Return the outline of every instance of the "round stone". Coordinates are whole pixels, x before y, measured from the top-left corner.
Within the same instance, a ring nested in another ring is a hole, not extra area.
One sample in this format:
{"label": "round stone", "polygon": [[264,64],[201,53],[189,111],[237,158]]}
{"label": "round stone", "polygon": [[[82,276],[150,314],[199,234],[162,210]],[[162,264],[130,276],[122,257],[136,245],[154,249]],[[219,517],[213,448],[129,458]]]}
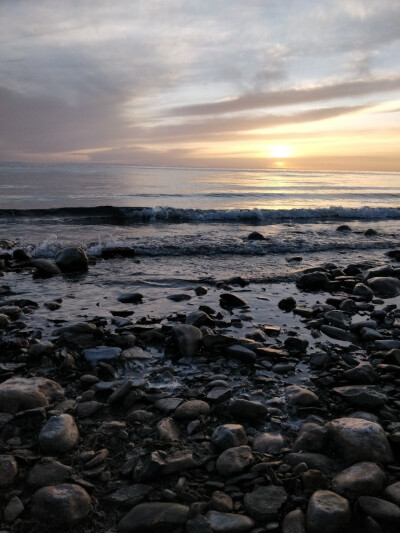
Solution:
{"label": "round stone", "polygon": [[362,495],[378,495],[382,492],[386,478],[385,474],[379,466],[371,462],[362,462],[353,465],[339,473],[332,481],[332,490],[348,498],[354,499]]}
{"label": "round stone", "polygon": [[238,446],[240,447],[230,448],[221,453],[217,460],[216,465],[218,472],[222,475],[228,477],[234,474],[237,474],[242,472],[253,463],[253,458],[250,446]]}
{"label": "round stone", "polygon": [[306,517],[307,532],[310,533],[340,533],[347,527],[351,519],[351,510],[348,500],[330,491],[324,490],[318,490],[311,496],[308,507]]}
{"label": "round stone", "polygon": [[57,455],[67,452],[79,444],[79,432],[74,419],[70,414],[61,414],[50,418],[42,429],[39,435],[39,446],[42,452],[49,455]]}
{"label": "round stone", "polygon": [[250,493],[247,493],[244,498],[244,503],[246,511],[252,518],[262,522],[271,520],[275,518],[278,512],[287,499],[287,495],[285,489],[282,487],[272,485],[264,487],[258,487]]}
{"label": "round stone", "polygon": [[214,445],[223,450],[240,446],[247,444],[247,437],[244,429],[242,425],[236,424],[224,424],[216,428],[212,435],[212,441]]}
{"label": "round stone", "polygon": [[54,526],[69,527],[78,523],[82,520],[89,514],[91,507],[91,501],[90,497],[82,487],[74,484],[63,484],[55,486],[44,487],[36,491],[33,496],[31,502],[31,510],[32,516],[45,523]]}
{"label": "round stone", "polygon": [[209,404],[201,400],[192,400],[182,404],[175,410],[174,415],[174,419],[195,419],[201,416],[207,416],[210,412],[210,408]]}

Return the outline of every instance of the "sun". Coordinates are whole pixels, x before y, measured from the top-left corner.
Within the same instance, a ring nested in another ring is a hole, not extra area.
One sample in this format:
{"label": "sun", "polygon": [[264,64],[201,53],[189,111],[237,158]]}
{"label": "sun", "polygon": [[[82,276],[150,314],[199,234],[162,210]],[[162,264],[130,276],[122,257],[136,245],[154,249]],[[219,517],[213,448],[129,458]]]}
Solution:
{"label": "sun", "polygon": [[270,145],[266,147],[266,150],[269,158],[274,159],[278,159],[280,160],[288,158],[292,156],[293,152],[292,148],[288,145]]}

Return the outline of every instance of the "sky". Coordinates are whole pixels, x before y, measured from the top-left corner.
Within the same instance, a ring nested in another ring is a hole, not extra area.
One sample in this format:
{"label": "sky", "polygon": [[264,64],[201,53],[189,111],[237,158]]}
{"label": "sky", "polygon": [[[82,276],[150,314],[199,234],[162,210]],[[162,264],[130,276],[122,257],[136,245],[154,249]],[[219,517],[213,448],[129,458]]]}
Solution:
{"label": "sky", "polygon": [[62,162],[96,162],[164,166],[247,168],[283,168],[329,170],[400,171],[400,1],[390,0],[0,0],[0,160],[43,163]]}

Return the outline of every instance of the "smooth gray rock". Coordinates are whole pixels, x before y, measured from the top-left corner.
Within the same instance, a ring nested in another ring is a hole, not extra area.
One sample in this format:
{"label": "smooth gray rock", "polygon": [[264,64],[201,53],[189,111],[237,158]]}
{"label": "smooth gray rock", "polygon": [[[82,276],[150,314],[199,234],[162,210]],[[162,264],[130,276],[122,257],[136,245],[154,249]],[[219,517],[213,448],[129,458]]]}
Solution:
{"label": "smooth gray rock", "polygon": [[351,509],[348,500],[330,491],[324,490],[318,490],[311,496],[307,510],[306,519],[307,533],[342,533],[345,528],[349,525],[351,518]]}
{"label": "smooth gray rock", "polygon": [[67,528],[77,524],[85,518],[89,513],[91,509],[91,499],[87,492],[80,486],[73,484],[63,484],[55,486],[44,487],[36,491],[32,497],[31,504],[31,513],[33,517],[50,526],[57,527]]}
{"label": "smooth gray rock", "polygon": [[376,297],[383,298],[392,298],[398,296],[400,293],[400,280],[396,278],[392,277],[376,277],[368,279],[368,283],[373,292]]}
{"label": "smooth gray rock", "polygon": [[179,405],[175,411],[173,415],[174,418],[179,420],[184,419],[188,419],[192,420],[197,418],[201,416],[207,416],[210,412],[210,407],[208,403],[201,400],[191,400],[186,402]]}
{"label": "smooth gray rock", "polygon": [[24,510],[24,506],[22,502],[18,496],[13,496],[10,500],[5,507],[3,512],[4,518],[5,523],[12,524]]}
{"label": "smooth gray rock", "polygon": [[256,353],[252,350],[246,347],[236,344],[235,345],[229,346],[225,349],[225,354],[229,357],[236,358],[244,362],[249,363],[254,363],[257,357]]}
{"label": "smooth gray rock", "polygon": [[93,366],[96,366],[99,362],[104,361],[110,361],[118,358],[121,354],[122,350],[118,347],[103,346],[99,346],[92,349],[85,349],[83,352],[84,359]]}
{"label": "smooth gray rock", "polygon": [[128,303],[137,304],[142,303],[143,295],[140,293],[123,293],[117,298],[119,302],[124,303]]}
{"label": "smooth gray rock", "polygon": [[332,490],[337,493],[351,499],[354,499],[360,496],[365,495],[375,496],[381,494],[385,482],[386,476],[382,469],[376,463],[370,462],[361,462],[355,464],[344,470],[334,477],[332,481]]}
{"label": "smooth gray rock", "polygon": [[350,404],[355,406],[367,409],[373,409],[381,407],[387,403],[388,398],[384,393],[377,389],[370,386],[362,385],[351,385],[349,386],[337,387],[333,388],[333,391]]}
{"label": "smooth gray rock", "polygon": [[152,502],[138,504],[127,514],[126,514],[118,524],[117,533],[165,533],[174,531],[178,528],[183,527],[188,518],[189,510],[187,506],[175,503]]}
{"label": "smooth gray rock", "polygon": [[288,513],[285,517],[282,524],[282,533],[306,533],[305,519],[305,515],[299,508]]}
{"label": "smooth gray rock", "polygon": [[59,269],[63,272],[87,271],[89,263],[88,258],[85,252],[82,248],[78,248],[70,247],[71,248],[66,248],[60,251],[56,254],[55,261]]}
{"label": "smooth gray rock", "polygon": [[400,481],[392,484],[388,486],[384,489],[383,494],[386,498],[394,503],[399,506],[400,506]]}
{"label": "smooth gray rock", "polygon": [[236,424],[225,424],[217,427],[214,431],[211,438],[213,444],[220,449],[224,450],[241,446],[247,444],[247,437],[243,426]]}
{"label": "smooth gray rock", "polygon": [[66,481],[70,476],[72,471],[71,467],[65,465],[59,462],[49,458],[45,458],[40,462],[35,464],[29,472],[27,479],[27,483],[33,487],[38,488],[60,484]]}
{"label": "smooth gray rock", "polygon": [[253,528],[255,524],[254,520],[247,516],[229,513],[223,513],[213,510],[208,512],[206,516],[210,523],[213,533],[243,533]]}
{"label": "smooth gray rock", "polygon": [[393,454],[383,429],[379,424],[358,418],[340,418],[332,421],[326,424],[330,441],[335,452],[341,455],[348,464],[359,462],[366,461],[387,463],[393,461]]}
{"label": "smooth gray rock", "polygon": [[347,342],[356,343],[360,342],[358,336],[351,332],[337,327],[326,325],[321,325],[321,332],[333,339]]}
{"label": "smooth gray rock", "polygon": [[43,454],[56,455],[62,454],[72,449],[78,445],[79,441],[79,432],[74,419],[70,414],[61,414],[50,418],[42,429],[39,435],[39,446]]}
{"label": "smooth gray rock", "polygon": [[37,407],[45,407],[55,400],[63,398],[63,388],[55,381],[44,378],[38,377],[27,378],[13,377],[0,384],[0,411],[13,414],[20,411],[33,409]]}
{"label": "smooth gray rock", "polygon": [[380,523],[381,522],[392,525],[396,524],[400,525],[400,507],[395,504],[379,498],[371,496],[360,496],[358,499],[358,504],[365,513]]}
{"label": "smooth gray rock", "polygon": [[200,347],[202,338],[202,333],[200,329],[192,325],[184,324],[173,327],[172,332],[177,342],[180,353],[183,357],[193,357],[198,351]]}
{"label": "smooth gray rock", "polygon": [[285,440],[282,434],[276,433],[265,432],[256,435],[253,442],[252,449],[257,452],[270,454],[272,455],[280,453],[285,445]]}
{"label": "smooth gray rock", "polygon": [[280,509],[287,499],[287,495],[285,490],[283,487],[272,485],[262,487],[258,487],[251,492],[245,494],[244,501],[245,510],[250,516],[258,521],[264,522],[275,519]]}
{"label": "smooth gray rock", "polygon": [[359,297],[364,300],[369,301],[373,298],[374,294],[372,290],[366,285],[363,283],[357,283],[354,288],[353,291],[353,295]]}
{"label": "smooth gray rock", "polygon": [[361,384],[374,384],[377,378],[377,375],[375,370],[371,364],[367,362],[360,362],[357,366],[348,370],[343,373],[343,378],[351,382]]}
{"label": "smooth gray rock", "polygon": [[316,405],[319,403],[319,399],[317,395],[313,392],[306,388],[295,385],[290,385],[285,388],[285,393],[288,401],[291,405],[295,406],[306,407]]}
{"label": "smooth gray rock", "polygon": [[254,459],[249,446],[245,445],[227,449],[221,453],[216,462],[216,468],[220,474],[226,477],[243,472],[245,469],[253,463]]}

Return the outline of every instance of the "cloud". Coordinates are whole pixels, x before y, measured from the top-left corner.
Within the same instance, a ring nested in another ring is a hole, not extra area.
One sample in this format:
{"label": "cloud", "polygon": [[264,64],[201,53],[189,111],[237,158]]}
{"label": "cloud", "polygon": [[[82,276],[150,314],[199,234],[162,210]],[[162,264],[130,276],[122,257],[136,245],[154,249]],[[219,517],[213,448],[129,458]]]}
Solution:
{"label": "cloud", "polygon": [[226,101],[204,103],[202,104],[182,106],[174,108],[169,112],[173,116],[223,114],[244,111],[252,109],[283,106],[317,102],[372,94],[382,92],[387,92],[400,90],[400,76],[381,79],[357,80],[344,82],[322,86],[299,89],[293,88],[285,90],[272,91],[261,93],[255,93],[245,94]]}

